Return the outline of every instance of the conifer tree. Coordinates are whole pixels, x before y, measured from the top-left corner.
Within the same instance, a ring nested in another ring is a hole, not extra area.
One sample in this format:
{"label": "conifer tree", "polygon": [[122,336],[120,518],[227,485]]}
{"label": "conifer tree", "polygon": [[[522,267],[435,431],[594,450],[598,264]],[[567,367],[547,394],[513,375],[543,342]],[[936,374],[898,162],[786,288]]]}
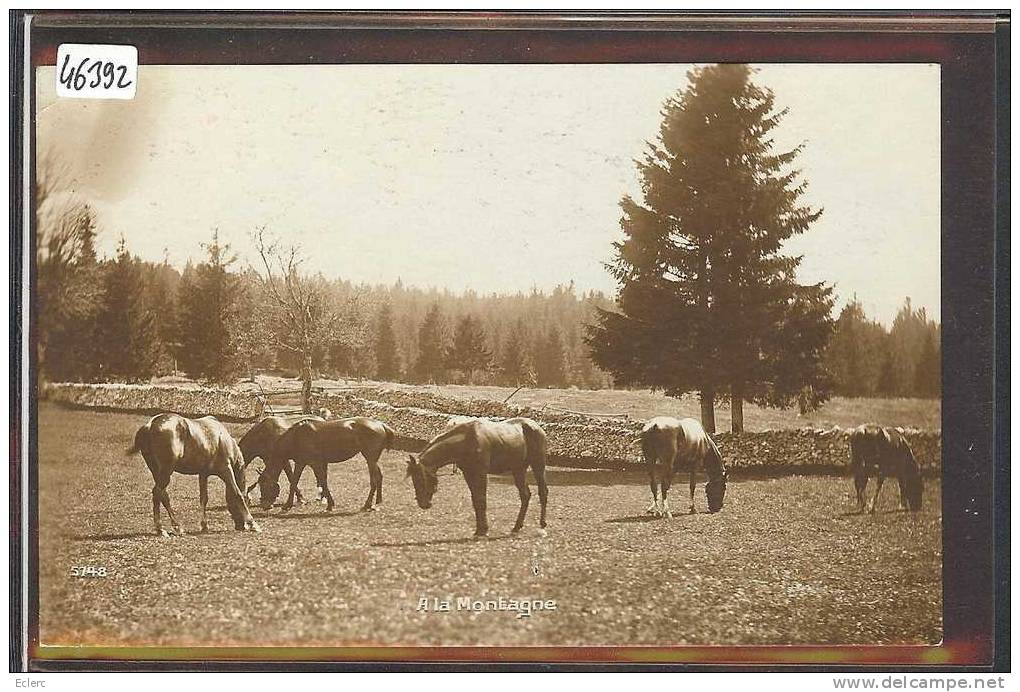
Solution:
{"label": "conifer tree", "polygon": [[400,371],[399,354],[397,349],[396,336],[394,330],[392,305],[388,302],[383,305],[379,313],[374,343],[376,366],[376,377],[381,380],[394,381],[399,379]]}
{"label": "conifer tree", "polygon": [[530,365],[528,361],[525,344],[527,337],[525,328],[522,320],[518,320],[507,336],[503,348],[500,364],[500,375],[504,384],[514,386],[529,383],[530,375]]}
{"label": "conifer tree", "polygon": [[236,346],[230,330],[236,310],[237,290],[237,277],[228,270],[236,259],[229,246],[219,242],[218,231],[214,231],[210,243],[202,245],[208,255],[206,261],[196,266],[193,272],[182,277],[178,308],[178,322],[181,333],[181,363],[183,368],[193,375],[218,381],[226,381],[237,371]]}
{"label": "conifer tree", "polygon": [[564,387],[566,383],[566,356],[562,339],[558,328],[554,325],[549,328],[542,339],[538,343],[538,352],[535,364],[536,377],[538,386],[543,387]]}
{"label": "conifer tree", "polygon": [[791,166],[802,147],[777,152],[772,133],[787,111],[776,110],[773,92],[753,84],[749,65],[727,64],[696,68],[689,73],[689,86],[665,102],[661,130],[639,165],[643,199],[622,198],[624,240],[615,244],[615,256],[608,267],[619,283],[618,309],[602,309],[589,337],[594,359],[622,384],[652,386],[676,397],[691,391],[700,392],[703,424],[710,432],[715,430],[714,404],[717,397],[731,398],[733,430],[742,431],[744,400],[770,406],[790,406],[808,386],[813,393],[812,406],[826,399],[828,383],[821,357],[832,330],[830,286],[797,284],[795,274],[801,258],[782,254],[783,242],[807,230],[822,212],[798,203],[806,187]]}
{"label": "conifer tree", "polygon": [[488,370],[491,360],[491,353],[487,347],[485,331],[480,321],[471,315],[463,315],[456,324],[453,343],[447,354],[447,364],[450,369],[460,370],[466,374],[468,383],[473,383],[474,372]]}
{"label": "conifer tree", "polygon": [[444,369],[446,352],[444,323],[438,302],[434,302],[429,309],[419,329],[419,354],[415,369],[419,381],[432,382],[442,381]]}
{"label": "conifer tree", "polygon": [[139,264],[128,252],[125,241],[121,238],[113,261],[104,264],[104,298],[97,316],[96,343],[100,376],[104,379],[123,381],[149,377],[153,374],[158,354],[158,337],[155,320],[146,303],[145,288]]}

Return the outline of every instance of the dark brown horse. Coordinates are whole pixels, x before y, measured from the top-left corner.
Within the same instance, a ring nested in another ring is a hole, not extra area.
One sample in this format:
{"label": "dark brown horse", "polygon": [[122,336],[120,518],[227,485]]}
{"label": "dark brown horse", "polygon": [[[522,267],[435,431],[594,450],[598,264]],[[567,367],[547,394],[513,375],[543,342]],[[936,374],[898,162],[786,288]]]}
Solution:
{"label": "dark brown horse", "polygon": [[173,473],[198,476],[201,508],[201,531],[207,532],[206,509],[208,498],[208,476],[219,476],[225,484],[226,505],[237,530],[260,530],[250,514],[241,489],[245,486],[243,457],[237,444],[225,427],[212,416],[195,419],[188,419],[175,414],[159,414],[137,430],[133,446],[127,450],[128,454],[141,453],[153,477],[153,518],[156,534],[168,537],[172,535],[161,528],[160,503],[167,510],[175,534],[184,535],[171,508],[167,487]]}
{"label": "dark brown horse", "polygon": [[877,487],[869,506],[869,512],[875,512],[879,495],[886,477],[895,477],[899,483],[901,507],[908,507],[912,511],[920,511],[922,502],[923,482],[918,464],[906,439],[898,429],[881,427],[873,425],[863,425],[850,432],[851,466],[859,510],[865,511],[865,492],[869,476],[877,473]]}
{"label": "dark brown horse", "polygon": [[293,506],[300,477],[306,466],[311,466],[319,486],[327,502],[327,511],[332,511],[335,505],[327,483],[327,464],[346,461],[360,453],[367,461],[370,478],[370,491],[362,510],[370,510],[382,502],[382,473],[378,463],[380,455],[393,444],[396,434],[393,429],[379,421],[363,417],[356,417],[324,421],[309,419],[294,424],[277,439],[271,458],[259,480],[262,509],[269,509],[280,493],[279,476],[289,461],[294,461],[294,471],[288,499],[282,508],[285,512]]}
{"label": "dark brown horse", "polygon": [[[271,457],[277,441],[292,425],[301,420],[325,420],[331,418],[330,412],[326,409],[322,409],[316,414],[309,414],[294,420],[289,420],[281,416],[272,416],[264,418],[249,429],[238,441],[239,446],[244,457],[244,464],[246,469],[255,459],[261,458],[265,464]],[[294,485],[293,477],[294,467],[293,462],[287,462],[283,467],[289,482]],[[257,484],[257,480],[253,484],[245,489],[245,495],[247,499],[251,492]],[[300,490],[296,490],[296,498],[298,503],[304,502]]]}
{"label": "dark brown horse", "polygon": [[521,504],[517,520],[512,530],[515,534],[522,528],[531,496],[526,477],[527,468],[532,468],[537,484],[541,509],[540,526],[545,528],[548,491],[545,478],[546,450],[547,443],[545,434],[537,423],[527,418],[514,418],[500,422],[479,419],[458,423],[434,438],[418,457],[411,455],[407,467],[407,473],[412,480],[418,505],[423,509],[429,509],[438,484],[436,470],[446,465],[456,464],[462,472],[471,494],[476,523],[475,536],[484,536],[489,532],[486,512],[487,474],[512,473],[519,492]]}
{"label": "dark brown horse", "polygon": [[667,495],[674,473],[686,465],[689,469],[690,513],[695,513],[696,472],[702,470],[707,473],[709,479],[705,487],[708,508],[713,514],[721,509],[726,489],[727,473],[719,450],[699,421],[689,418],[680,420],[672,417],[657,417],[648,421],[640,435],[642,449],[649,476],[652,501],[646,512],[657,516],[672,517]]}

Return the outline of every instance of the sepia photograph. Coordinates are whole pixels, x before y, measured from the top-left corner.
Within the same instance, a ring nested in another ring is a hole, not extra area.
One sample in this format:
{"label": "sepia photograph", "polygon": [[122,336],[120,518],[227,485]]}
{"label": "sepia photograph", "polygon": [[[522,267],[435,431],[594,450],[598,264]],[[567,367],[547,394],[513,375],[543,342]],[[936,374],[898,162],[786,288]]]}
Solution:
{"label": "sepia photograph", "polygon": [[[944,663],[946,581],[961,566],[946,560],[943,488],[943,362],[944,68],[936,61],[761,61],[351,62],[339,64],[213,64],[167,60],[164,52],[118,74],[61,51],[32,68],[31,264],[37,583],[36,657],[161,657],[158,651],[272,651],[280,661],[308,649],[460,648],[482,661],[486,647],[567,648],[648,651],[719,646],[716,662],[742,647],[888,647]],[[130,85],[130,94],[89,98],[80,84],[101,89]]]}

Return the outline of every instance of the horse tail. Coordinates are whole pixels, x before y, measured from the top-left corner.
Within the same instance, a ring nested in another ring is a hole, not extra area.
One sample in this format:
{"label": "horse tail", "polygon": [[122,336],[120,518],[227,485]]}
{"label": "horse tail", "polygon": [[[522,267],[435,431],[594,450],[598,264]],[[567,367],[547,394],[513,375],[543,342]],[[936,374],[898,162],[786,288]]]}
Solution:
{"label": "horse tail", "polygon": [[149,426],[147,424],[140,427],[136,432],[132,446],[125,450],[125,455],[130,456],[139,453],[144,457],[147,455]]}
{"label": "horse tail", "polygon": [[646,463],[653,463],[657,458],[657,453],[652,441],[653,433],[658,431],[658,425],[655,421],[644,427],[638,434],[644,459]]}
{"label": "horse tail", "polygon": [[532,468],[536,475],[544,471],[546,463],[547,439],[546,434],[537,423],[529,419],[521,419],[520,422],[527,449],[526,464]]}
{"label": "horse tail", "polygon": [[530,465],[537,485],[540,505],[540,526],[543,530],[547,524],[548,485],[545,477],[546,463],[547,438],[545,433],[537,423],[529,419],[520,419],[521,428],[525,439],[526,449],[525,469]]}
{"label": "horse tail", "polygon": [[382,426],[385,433],[385,437],[383,449],[392,449],[396,440],[397,434],[394,429],[385,423],[381,423]]}

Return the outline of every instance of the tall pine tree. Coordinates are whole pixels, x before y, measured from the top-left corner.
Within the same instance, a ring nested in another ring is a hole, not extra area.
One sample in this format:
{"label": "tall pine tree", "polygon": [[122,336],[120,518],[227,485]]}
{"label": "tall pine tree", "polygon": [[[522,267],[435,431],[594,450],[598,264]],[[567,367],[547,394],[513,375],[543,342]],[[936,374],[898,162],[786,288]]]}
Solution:
{"label": "tall pine tree", "polygon": [[537,342],[535,365],[536,380],[539,387],[562,387],[566,385],[567,366],[563,342],[559,329],[553,324]]}
{"label": "tall pine tree", "polygon": [[148,308],[140,263],[128,253],[125,241],[121,237],[114,261],[105,263],[104,282],[104,298],[97,317],[96,341],[100,375],[103,379],[130,380],[149,377],[154,373],[158,355],[159,336],[157,331],[155,318]]}
{"label": "tall pine tree", "polygon": [[211,242],[203,245],[208,259],[183,276],[179,293],[178,318],[181,334],[181,366],[195,376],[221,381],[227,381],[237,370],[236,347],[230,329],[234,323],[237,295],[237,276],[229,272],[229,267],[236,259],[228,245],[220,245],[218,231],[214,231]]}
{"label": "tall pine tree", "polygon": [[473,383],[474,373],[478,371],[484,371],[489,368],[491,360],[491,354],[486,344],[486,337],[484,329],[480,321],[471,315],[465,315],[458,320],[455,329],[453,344],[447,354],[447,364],[450,369],[459,370],[466,374],[468,383]]}
{"label": "tall pine tree", "polygon": [[399,356],[393,322],[393,310],[391,304],[386,302],[379,312],[374,344],[375,348],[376,376],[379,380],[394,381],[399,380],[400,370]]}
{"label": "tall pine tree", "polygon": [[425,317],[419,329],[419,354],[415,369],[416,375],[420,381],[431,382],[442,381],[443,377],[446,350],[445,345],[445,331],[442,314],[438,303],[433,303]]}
{"label": "tall pine tree", "polygon": [[730,64],[696,68],[689,73],[689,86],[666,102],[659,136],[639,164],[644,200],[622,199],[624,240],[618,242],[610,270],[619,283],[618,310],[600,310],[598,323],[590,330],[589,339],[596,362],[611,372],[618,383],[659,387],[673,397],[692,391],[700,392],[703,424],[710,432],[715,430],[714,405],[717,396],[731,398],[733,430],[743,430],[742,402],[748,400],[767,406],[789,406],[809,387],[813,406],[825,399],[828,384],[821,358],[831,332],[831,288],[824,285],[799,285],[794,277],[801,258],[781,254],[783,241],[806,230],[822,213],[798,203],[806,187],[790,167],[801,148],[776,152],[772,137],[786,110],[776,111],[772,92],[751,82],[752,69],[748,65]]}
{"label": "tall pine tree", "polygon": [[527,354],[526,344],[527,334],[522,320],[518,320],[507,336],[503,348],[500,363],[500,375],[504,384],[514,386],[530,383],[532,373]]}

